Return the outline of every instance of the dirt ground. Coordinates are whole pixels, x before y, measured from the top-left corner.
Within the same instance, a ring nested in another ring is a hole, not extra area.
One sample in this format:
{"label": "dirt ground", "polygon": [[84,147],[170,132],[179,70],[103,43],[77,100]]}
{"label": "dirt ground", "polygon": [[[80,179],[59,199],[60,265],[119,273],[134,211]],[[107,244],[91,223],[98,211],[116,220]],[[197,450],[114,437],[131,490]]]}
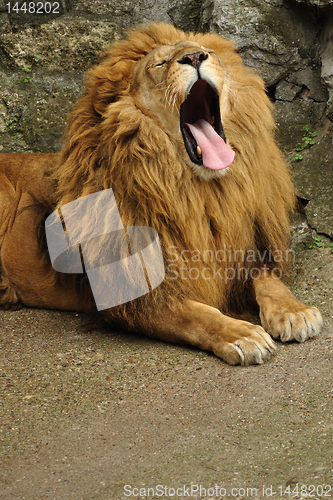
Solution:
{"label": "dirt ground", "polygon": [[[212,355],[190,347],[167,344],[98,326],[91,328],[85,316],[63,312],[25,309],[15,312],[0,311],[1,344],[0,361],[1,398],[0,433],[0,500],[122,500],[127,498],[170,499],[271,498],[275,500],[297,498],[325,499],[333,497],[333,364],[332,360],[333,334],[332,296],[333,282],[333,255],[330,248],[322,246],[309,249],[310,232],[300,246],[289,284],[300,300],[320,308],[324,317],[324,328],[321,335],[303,344],[278,344],[276,355],[263,366],[231,367]],[[305,232],[300,225],[296,233]]]}

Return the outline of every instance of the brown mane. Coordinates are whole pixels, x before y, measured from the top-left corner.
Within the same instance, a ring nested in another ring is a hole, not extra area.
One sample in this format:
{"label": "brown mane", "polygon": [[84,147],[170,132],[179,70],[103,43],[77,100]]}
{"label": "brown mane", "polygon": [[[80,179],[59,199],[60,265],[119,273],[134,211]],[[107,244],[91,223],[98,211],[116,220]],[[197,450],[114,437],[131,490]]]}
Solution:
{"label": "brown mane", "polygon": [[[179,253],[183,250],[215,251],[225,248],[232,251],[252,249],[261,252],[279,250],[286,256],[289,242],[289,215],[294,205],[294,191],[288,171],[274,140],[275,127],[272,115],[272,106],[266,94],[262,80],[243,65],[231,42],[227,41],[216,35],[187,35],[169,25],[152,24],[141,29],[131,31],[126,39],[116,43],[103,54],[100,64],[91,69],[87,76],[86,90],[71,114],[65,142],[56,173],[58,184],[57,198],[59,207],[78,197],[112,187],[125,225],[148,225],[158,230],[164,250],[174,246],[178,247]],[[215,51],[222,61],[231,78],[230,96],[232,113],[224,119],[224,128],[229,141],[236,152],[236,159],[230,173],[222,179],[204,182],[196,177],[184,164],[184,160],[178,156],[171,137],[148,111],[140,109],[133,97],[132,81],[135,64],[158,45],[174,43],[185,39],[193,40]],[[165,280],[162,286],[165,296],[186,296],[228,311],[235,306],[240,290],[244,288],[244,280],[236,280],[226,286],[201,279],[193,286],[183,280]],[[284,260],[273,264],[285,273],[288,262]],[[240,262],[242,266],[257,267],[257,263]],[[196,267],[204,268],[208,262],[196,263]],[[235,267],[237,260],[226,265]]]}

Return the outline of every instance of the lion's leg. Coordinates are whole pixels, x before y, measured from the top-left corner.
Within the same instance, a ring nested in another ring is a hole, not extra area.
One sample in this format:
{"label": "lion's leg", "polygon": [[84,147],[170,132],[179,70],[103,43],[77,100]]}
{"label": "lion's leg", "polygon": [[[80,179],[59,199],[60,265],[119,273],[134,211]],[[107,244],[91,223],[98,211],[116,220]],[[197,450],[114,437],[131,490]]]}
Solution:
{"label": "lion's leg", "polygon": [[4,275],[4,271],[0,269],[0,308],[7,309],[13,309],[11,310],[19,309],[22,305],[18,297],[15,289],[12,285],[9,279]]}
{"label": "lion's leg", "polygon": [[[171,308],[158,311],[149,321],[149,327],[141,330],[148,335],[169,342],[190,344],[204,350],[211,351],[228,363],[233,365],[240,364],[245,365],[260,364],[269,359],[275,348],[275,345],[270,336],[259,326],[223,315],[218,309],[198,302],[188,300],[184,303],[174,304]],[[107,311],[104,316],[107,322]]]}
{"label": "lion's leg", "polygon": [[0,307],[7,309],[16,309],[23,305],[32,307],[89,312],[96,309],[89,288],[86,294],[76,286],[74,280],[65,283],[58,279],[56,271],[52,267],[47,252],[40,251],[37,235],[37,225],[39,218],[34,208],[34,201],[28,194],[22,194],[16,214],[1,240],[0,257]]}
{"label": "lion's leg", "polygon": [[8,277],[2,264],[3,250],[4,239],[12,218],[12,214],[16,212],[15,194],[15,190],[12,184],[7,177],[7,176],[0,171],[0,307],[7,309],[17,309],[21,307],[21,303],[18,297],[15,289],[12,285]]}
{"label": "lion's leg", "polygon": [[317,308],[305,305],[296,299],[284,283],[266,270],[263,270],[258,278],[253,280],[255,296],[260,309],[260,315],[262,326],[272,337],[277,338],[284,342],[294,340],[302,342],[314,336],[319,334],[322,326],[322,318],[320,313]]}

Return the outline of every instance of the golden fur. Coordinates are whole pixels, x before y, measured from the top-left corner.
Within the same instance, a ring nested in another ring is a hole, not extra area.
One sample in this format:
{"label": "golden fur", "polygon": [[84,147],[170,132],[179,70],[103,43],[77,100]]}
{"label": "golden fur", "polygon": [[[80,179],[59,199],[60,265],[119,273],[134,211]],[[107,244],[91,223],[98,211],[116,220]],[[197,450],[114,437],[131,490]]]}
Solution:
{"label": "golden fur", "polygon": [[[99,64],[88,71],[86,89],[71,114],[63,148],[58,157],[37,155],[24,168],[36,172],[41,178],[39,187],[21,181],[17,162],[4,155],[0,173],[4,178],[1,189],[1,207],[5,215],[1,228],[2,306],[14,306],[18,301],[31,306],[81,310],[93,310],[93,300],[85,279],[79,288],[73,279],[67,279],[52,270],[46,254],[42,259],[37,254],[37,244],[32,242],[36,224],[33,206],[22,212],[16,210],[33,204],[33,198],[58,208],[80,197],[108,188],[113,189],[124,226],[150,226],[157,230],[162,245],[166,267],[166,277],[160,286],[145,296],[103,312],[106,321],[168,341],[186,342],[214,352],[230,364],[260,363],[268,359],[275,347],[268,333],[282,340],[304,340],[318,333],[321,326],[321,317],[317,309],[305,306],[295,299],[279,278],[285,274],[288,265],[289,217],[294,207],[295,195],[289,173],[274,140],[274,125],[271,106],[261,79],[244,66],[232,43],[214,34],[186,34],[166,24],[152,24],[130,32],[127,38],[112,45],[103,55]],[[218,92],[223,128],[227,143],[235,153],[235,159],[228,169],[214,171],[192,162],[185,148],[180,129],[180,109],[189,91],[189,82],[196,78],[197,70],[191,63],[179,63],[194,53],[204,53],[206,59],[201,62],[200,73]],[[26,235],[14,225],[30,226],[28,260],[17,263],[13,256]],[[259,306],[263,328],[234,317],[250,309],[256,302]],[[37,280],[43,280],[46,299],[30,269],[35,262]],[[14,193],[8,195],[7,183]]]}

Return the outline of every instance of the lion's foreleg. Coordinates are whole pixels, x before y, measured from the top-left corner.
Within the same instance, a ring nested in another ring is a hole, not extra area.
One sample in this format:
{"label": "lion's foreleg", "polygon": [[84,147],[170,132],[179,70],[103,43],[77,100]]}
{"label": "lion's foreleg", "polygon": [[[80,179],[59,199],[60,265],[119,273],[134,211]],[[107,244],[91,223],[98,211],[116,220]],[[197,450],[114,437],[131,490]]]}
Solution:
{"label": "lion's foreleg", "polygon": [[317,308],[305,305],[296,299],[286,285],[272,273],[264,269],[257,278],[253,282],[256,300],[260,309],[260,315],[262,326],[272,337],[277,338],[284,342],[292,340],[296,340],[302,342],[314,336],[319,334],[322,326],[322,318],[320,313]]}
{"label": "lion's foreleg", "polygon": [[233,365],[240,364],[245,365],[260,364],[268,359],[275,348],[274,343],[268,334],[259,326],[223,315],[218,309],[198,302],[188,300],[155,312],[157,313],[149,319],[146,327],[140,330],[149,336],[170,342],[190,344],[204,350],[211,351],[228,363]]}

